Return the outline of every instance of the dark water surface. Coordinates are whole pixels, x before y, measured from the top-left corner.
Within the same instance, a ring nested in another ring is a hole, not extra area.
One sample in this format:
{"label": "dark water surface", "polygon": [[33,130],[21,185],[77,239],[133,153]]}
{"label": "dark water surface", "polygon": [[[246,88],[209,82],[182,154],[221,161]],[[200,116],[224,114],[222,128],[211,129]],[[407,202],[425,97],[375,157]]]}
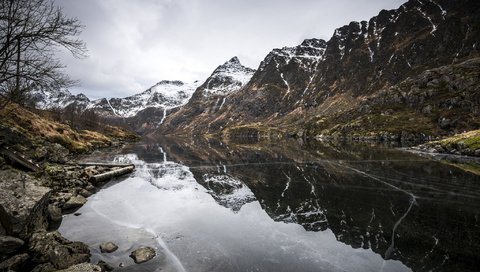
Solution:
{"label": "dark water surface", "polygon": [[[228,144],[212,141],[186,140],[159,140],[152,143],[134,144],[116,152],[92,154],[86,161],[129,162],[136,164],[136,171],[129,176],[111,182],[89,199],[88,203],[79,210],[80,216],[67,215],[59,230],[66,238],[83,241],[91,247],[92,261],[102,260],[122,271],[477,271],[480,266],[480,184],[479,167],[469,163],[460,164],[446,161],[437,161],[401,150],[381,147],[315,143],[303,144],[293,141],[264,144]],[[136,248],[148,245],[156,248],[158,256],[146,263],[137,265],[127,256]],[[112,240],[120,249],[111,254],[100,254],[98,244]]]}

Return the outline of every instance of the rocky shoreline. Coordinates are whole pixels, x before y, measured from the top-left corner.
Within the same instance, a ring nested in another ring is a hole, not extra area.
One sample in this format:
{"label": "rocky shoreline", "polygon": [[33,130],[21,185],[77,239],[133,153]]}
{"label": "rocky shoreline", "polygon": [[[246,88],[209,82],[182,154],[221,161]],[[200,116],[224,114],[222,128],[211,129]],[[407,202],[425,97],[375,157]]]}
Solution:
{"label": "rocky shoreline", "polygon": [[[92,177],[113,170],[107,166],[86,166],[70,163],[77,157],[59,144],[49,144],[26,154],[35,162],[39,162],[41,171],[29,172],[0,156],[0,213],[0,272],[7,271],[32,271],[39,272],[62,271],[112,271],[111,267],[101,262],[97,265],[89,264],[91,254],[88,246],[80,242],[73,242],[64,238],[57,230],[61,223],[64,214],[73,213],[87,202],[87,198],[96,192],[101,184],[96,182]],[[118,146],[123,143],[117,143],[112,146]]]}
{"label": "rocky shoreline", "polygon": [[480,149],[475,150],[467,149],[469,148],[457,147],[458,148],[450,147],[446,147],[439,144],[426,143],[418,146],[412,147],[411,149],[416,151],[433,154],[439,154],[456,155],[463,156],[480,157]]}
{"label": "rocky shoreline", "polygon": [[475,130],[455,135],[451,137],[436,141],[432,141],[412,148],[412,149],[417,151],[435,154],[444,154],[459,155],[475,157],[480,157],[480,130]]}

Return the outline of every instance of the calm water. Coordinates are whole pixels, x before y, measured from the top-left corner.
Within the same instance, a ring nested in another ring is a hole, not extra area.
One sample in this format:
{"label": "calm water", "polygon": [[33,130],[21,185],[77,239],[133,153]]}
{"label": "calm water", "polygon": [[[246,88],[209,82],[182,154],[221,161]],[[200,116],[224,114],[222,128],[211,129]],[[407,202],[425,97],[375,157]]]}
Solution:
{"label": "calm water", "polygon": [[[59,230],[66,238],[83,241],[90,246],[94,263],[101,259],[122,271],[476,271],[480,265],[480,178],[478,168],[468,163],[460,164],[450,161],[437,161],[400,150],[377,147],[314,143],[304,144],[293,141],[270,144],[226,144],[219,142],[164,140],[129,146],[120,151],[92,155],[87,161],[132,162],[138,167],[132,175],[111,182],[89,199],[88,203],[79,210],[81,216],[67,215]],[[158,256],[147,263],[137,265],[127,256],[136,248],[147,245],[156,247]],[[99,243],[113,240],[120,248],[114,254],[101,254],[98,249]]]}

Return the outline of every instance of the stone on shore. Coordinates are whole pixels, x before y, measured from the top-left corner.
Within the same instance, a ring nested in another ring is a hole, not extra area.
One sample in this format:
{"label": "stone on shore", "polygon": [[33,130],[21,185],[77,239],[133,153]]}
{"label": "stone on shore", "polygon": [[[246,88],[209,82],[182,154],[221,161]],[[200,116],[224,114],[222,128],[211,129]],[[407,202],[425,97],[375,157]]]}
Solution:
{"label": "stone on shore", "polygon": [[144,247],[137,249],[131,253],[130,257],[134,260],[134,262],[138,264],[146,262],[150,260],[156,256],[156,254],[155,249],[154,249],[150,247]]}
{"label": "stone on shore", "polygon": [[30,234],[40,229],[45,229],[48,225],[47,215],[48,215],[47,209],[51,190],[45,187],[37,185],[39,181],[26,174],[10,169],[0,171],[1,180],[0,181],[0,221],[6,234],[24,239],[28,238]]}
{"label": "stone on shore", "polygon": [[119,247],[115,244],[111,242],[105,242],[107,243],[102,243],[99,247],[101,252],[104,253],[111,253],[117,250],[118,248]]}
{"label": "stone on shore", "polygon": [[29,243],[28,248],[31,253],[33,261],[37,263],[50,263],[57,269],[65,269],[73,265],[81,263],[88,262],[90,257],[90,252],[88,246],[80,242],[72,242],[61,236],[59,232],[55,231],[53,232],[39,231],[41,232],[34,233],[31,238]]}
{"label": "stone on shore", "polygon": [[102,270],[100,266],[88,263],[82,263],[70,267],[66,269],[57,271],[58,272],[101,272]]}
{"label": "stone on shore", "polygon": [[48,161],[54,163],[64,163],[68,161],[69,150],[61,145],[57,143],[49,145],[48,146]]}
{"label": "stone on shore", "polygon": [[101,267],[102,272],[107,272],[115,270],[113,269],[115,268],[103,261],[100,261],[96,264]]}
{"label": "stone on shore", "polygon": [[23,253],[23,254],[16,255],[0,263],[0,271],[24,271],[23,269],[26,263],[29,259],[29,255],[27,253]]}
{"label": "stone on shore", "polygon": [[20,239],[14,237],[8,236],[0,236],[0,256],[4,255],[8,255],[16,251],[21,247],[24,245],[24,241]]}
{"label": "stone on shore", "polygon": [[62,220],[62,212],[60,208],[54,205],[50,204],[48,207],[48,216],[51,222],[55,224],[60,223]]}
{"label": "stone on shore", "polygon": [[63,209],[66,210],[78,208],[84,205],[87,201],[88,200],[84,197],[80,195],[79,195],[71,197],[65,204],[64,203]]}
{"label": "stone on shore", "polygon": [[81,189],[79,192],[79,196],[80,195],[86,198],[91,196],[92,194],[93,196],[93,193],[85,189]]}

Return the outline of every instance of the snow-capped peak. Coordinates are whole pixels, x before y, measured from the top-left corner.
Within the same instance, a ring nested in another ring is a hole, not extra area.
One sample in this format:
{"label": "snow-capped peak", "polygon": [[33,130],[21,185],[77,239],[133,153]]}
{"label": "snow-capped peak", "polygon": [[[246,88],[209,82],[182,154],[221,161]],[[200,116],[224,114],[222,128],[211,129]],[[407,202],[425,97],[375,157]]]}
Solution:
{"label": "snow-capped peak", "polygon": [[278,48],[272,50],[261,63],[259,67],[259,71],[262,71],[273,62],[277,68],[281,65],[287,64],[293,59],[298,59],[301,63],[302,59],[306,59],[309,61],[317,61],[322,60],[327,46],[327,42],[321,39],[314,39],[305,39],[300,45],[293,47],[284,47],[280,49]]}
{"label": "snow-capped peak", "polygon": [[36,90],[31,93],[32,98],[36,101],[37,106],[41,109],[64,108],[68,106],[73,103],[75,103],[80,106],[87,106],[91,101],[83,94],[74,95],[65,89],[61,90],[52,90],[48,91],[40,90]]}
{"label": "snow-capped peak", "polygon": [[217,95],[224,96],[238,90],[247,84],[253,75],[255,70],[242,65],[237,57],[233,57],[228,61],[221,65],[217,67],[211,75],[204,84],[205,87],[203,91],[204,96],[208,96]]}
{"label": "snow-capped peak", "polygon": [[[173,81],[165,80],[159,82],[143,92],[124,98],[114,98],[107,100],[108,106],[115,115],[122,117],[131,117],[135,115],[140,111],[150,107],[167,109],[171,109],[186,104],[199,84],[198,80],[190,83],[186,83],[177,80]],[[101,102],[93,105],[93,109],[99,107],[99,104],[105,104]]]}

